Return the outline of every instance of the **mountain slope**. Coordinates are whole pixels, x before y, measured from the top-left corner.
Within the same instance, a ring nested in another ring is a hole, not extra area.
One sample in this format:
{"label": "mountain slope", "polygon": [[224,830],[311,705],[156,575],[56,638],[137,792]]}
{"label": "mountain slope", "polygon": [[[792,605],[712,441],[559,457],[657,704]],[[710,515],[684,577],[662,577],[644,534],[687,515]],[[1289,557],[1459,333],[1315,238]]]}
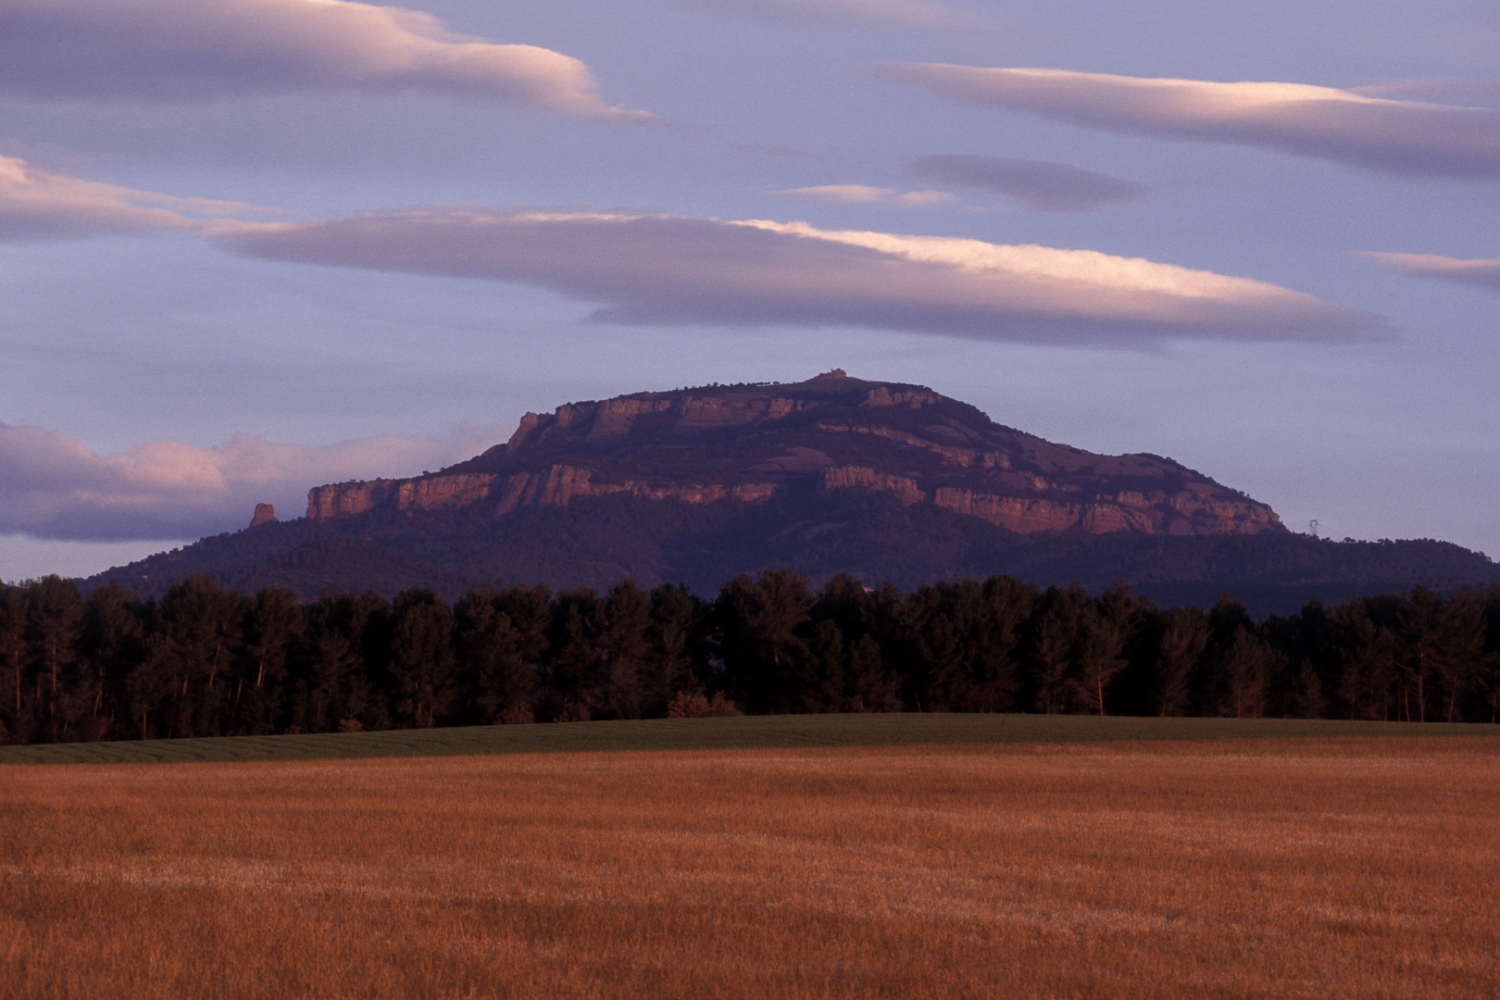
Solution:
{"label": "mountain slope", "polygon": [[1261,613],[1295,610],[1308,600],[1424,585],[1443,590],[1500,581],[1500,568],[1481,555],[1439,542],[1333,543],[1287,532],[1271,508],[1168,459],[1150,455],[1099,456],[998,425],[973,407],[918,386],[853,379],[836,372],[797,384],[712,386],[569,404],[548,415],[527,414],[510,440],[458,465],[413,479],[338,483],[312,488],[305,518],[265,523],[100,575],[155,594],[186,573],[203,571],[244,590],[279,583],[312,598],[324,587],[392,593],[406,586],[431,586],[449,598],[478,583],[520,582],[601,588],[628,576],[644,585],[679,581],[706,595],[736,573],[786,565],[822,579],[840,572],[909,589],[940,579],[1008,573],[1045,584],[1079,581],[1097,590],[1121,578],[1160,602],[1208,604],[1227,591]]}
{"label": "mountain slope", "polygon": [[1149,455],[1102,456],[1060,445],[994,423],[972,406],[939,395],[924,387],[863,381],[835,371],[802,383],[719,387],[640,394],[560,407],[551,415],[526,414],[510,442],[441,472],[412,479],[335,484],[311,490],[307,517],[320,522],[381,509],[428,511],[484,505],[498,518],[527,506],[567,506],[576,498],[616,496],[701,504],[731,501],[750,503],[855,490],[889,493],[904,505],[931,504],[1020,533],[1256,534],[1284,530],[1272,509],[1167,459]]}

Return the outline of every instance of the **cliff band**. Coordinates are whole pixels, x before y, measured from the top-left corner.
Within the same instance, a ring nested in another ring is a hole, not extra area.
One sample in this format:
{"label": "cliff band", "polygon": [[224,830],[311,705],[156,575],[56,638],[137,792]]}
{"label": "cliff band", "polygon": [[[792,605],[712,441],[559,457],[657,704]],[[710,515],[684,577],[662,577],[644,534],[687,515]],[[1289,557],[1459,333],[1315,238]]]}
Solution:
{"label": "cliff band", "polygon": [[567,404],[546,415],[527,413],[509,441],[448,469],[410,479],[349,482],[316,487],[309,492],[307,518],[325,522],[380,509],[410,512],[473,508],[500,519],[522,507],[566,506],[580,498],[618,496],[693,504],[762,503],[778,498],[862,490],[889,494],[902,505],[930,504],[1023,534],[1256,534],[1285,531],[1272,509],[1171,460],[1148,454],[1097,455],[998,425],[977,409],[922,387],[849,378],[838,370],[801,383],[733,385],[634,394],[601,401]]}

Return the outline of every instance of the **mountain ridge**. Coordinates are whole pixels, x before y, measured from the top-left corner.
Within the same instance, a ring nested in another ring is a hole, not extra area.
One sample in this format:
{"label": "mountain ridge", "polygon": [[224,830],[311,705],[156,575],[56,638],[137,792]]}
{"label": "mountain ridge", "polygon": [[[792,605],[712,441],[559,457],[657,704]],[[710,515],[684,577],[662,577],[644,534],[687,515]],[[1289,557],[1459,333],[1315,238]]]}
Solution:
{"label": "mountain ridge", "polygon": [[[1184,466],[1152,454],[1096,455],[997,424],[976,408],[917,385],[860,380],[837,369],[804,382],[736,385],[641,393],[560,406],[550,415],[527,413],[508,442],[446,469],[405,480],[354,481],[311,489],[306,516],[314,521],[353,516],[386,505],[402,510],[430,510],[490,502],[499,517],[523,506],[567,506],[574,498],[620,494],[654,500],[763,502],[809,484],[821,493],[854,488],[894,494],[903,504],[930,503],[1023,534],[1076,530],[1086,533],[1249,534],[1284,530],[1275,511]],[[666,451],[692,453],[692,479],[675,473]]]}
{"label": "mountain ridge", "polygon": [[995,423],[977,408],[912,384],[853,379],[836,370],[805,382],[714,385],[564,404],[549,414],[525,414],[512,437],[463,462],[418,477],[332,483],[311,488],[305,517],[261,523],[97,575],[89,584],[115,579],[145,595],[161,593],[177,578],[202,571],[237,589],[287,585],[309,600],[325,589],[385,593],[422,585],[451,598],[472,586],[517,583],[603,589],[626,577],[646,586],[678,582],[706,595],[738,573],[787,566],[822,581],[840,573],[909,590],[940,580],[1006,574],[1046,585],[1080,582],[1095,591],[1123,579],[1154,601],[1209,605],[1226,592],[1260,613],[1290,613],[1312,599],[1334,604],[1353,594],[1426,587],[1442,591],[1500,582],[1500,567],[1484,556],[1441,541],[1335,542],[1287,531],[1272,508],[1166,457],[1145,453],[1097,455]]}

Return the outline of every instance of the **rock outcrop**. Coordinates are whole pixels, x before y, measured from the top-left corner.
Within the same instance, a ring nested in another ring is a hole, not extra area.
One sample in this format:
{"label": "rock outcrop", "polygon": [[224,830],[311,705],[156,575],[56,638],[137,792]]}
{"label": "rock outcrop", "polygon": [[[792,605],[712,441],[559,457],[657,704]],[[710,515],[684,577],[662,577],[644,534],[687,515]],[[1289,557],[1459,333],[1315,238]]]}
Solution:
{"label": "rock outcrop", "polygon": [[862,489],[893,493],[904,506],[919,503],[928,498],[912,478],[882,473],[870,468],[855,466],[828,466],[822,470],[822,481],[819,487],[824,491],[843,489]]}
{"label": "rock outcrop", "polygon": [[862,491],[891,495],[901,507],[930,504],[1020,533],[1253,534],[1284,531],[1274,510],[1167,459],[1145,454],[1105,456],[1050,442],[994,423],[977,409],[919,386],[867,382],[836,369],[803,383],[730,385],[645,393],[560,406],[551,414],[526,413],[508,442],[441,472],[408,479],[331,484],[310,490],[307,517],[319,522],[382,509],[412,512],[474,507],[497,519],[530,506],[567,506],[581,499],[614,496],[695,504],[768,502],[778,498]]}
{"label": "rock outcrop", "polygon": [[439,475],[413,480],[383,480],[351,482],[314,487],[309,493],[307,517],[315,522],[359,514],[385,505],[400,510],[431,510],[466,506],[493,498],[495,515],[503,515],[523,506],[566,506],[575,498],[623,494],[654,500],[676,500],[695,504],[731,500],[755,502],[767,499],[775,493],[775,483],[728,485],[674,484],[655,486],[642,481],[590,482],[593,474],[589,469],[556,464],[538,472],[520,472],[502,478],[491,474]]}
{"label": "rock outcrop", "polygon": [[365,513],[386,500],[392,495],[393,480],[378,479],[371,481],[353,481],[314,487],[309,492],[306,516],[309,520],[319,521]]}
{"label": "rock outcrop", "polygon": [[552,466],[543,472],[535,473],[519,472],[505,479],[495,513],[501,516],[521,506],[566,506],[575,498],[623,494],[657,501],[674,500],[689,503],[712,503],[726,500],[757,502],[769,499],[775,492],[775,483],[729,485],[673,484],[654,486],[644,481],[592,482],[592,472],[587,469],[568,466]]}
{"label": "rock outcrop", "polygon": [[274,506],[266,503],[258,503],[255,508],[249,528],[253,529],[266,524],[277,522]]}

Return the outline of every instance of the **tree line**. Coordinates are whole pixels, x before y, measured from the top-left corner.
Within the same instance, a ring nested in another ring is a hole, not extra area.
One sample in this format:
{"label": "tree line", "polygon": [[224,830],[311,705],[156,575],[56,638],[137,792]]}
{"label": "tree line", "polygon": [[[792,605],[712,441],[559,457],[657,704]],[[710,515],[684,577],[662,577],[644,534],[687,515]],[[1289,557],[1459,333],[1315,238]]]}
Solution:
{"label": "tree line", "polygon": [[473,589],[451,606],[428,589],[412,588],[394,597],[330,592],[307,604],[282,587],[244,595],[201,575],[181,580],[159,598],[143,599],[113,582],[82,594],[75,582],[55,577],[0,587],[0,741],[25,743],[345,731],[460,725],[739,713],[1008,712],[1330,718],[1494,722],[1500,709],[1500,587],[1442,595],[1426,589],[1307,605],[1296,615],[1254,621],[1239,602],[1224,596],[1210,609],[1156,606],[1119,583],[1094,596],[1080,586],[1043,588],[1008,577],[936,583],[908,593],[838,575],[816,590],[799,572],[778,570],[734,577],[709,601],[667,584],[648,591],[626,579],[601,593],[586,587],[553,592],[544,585]]}

